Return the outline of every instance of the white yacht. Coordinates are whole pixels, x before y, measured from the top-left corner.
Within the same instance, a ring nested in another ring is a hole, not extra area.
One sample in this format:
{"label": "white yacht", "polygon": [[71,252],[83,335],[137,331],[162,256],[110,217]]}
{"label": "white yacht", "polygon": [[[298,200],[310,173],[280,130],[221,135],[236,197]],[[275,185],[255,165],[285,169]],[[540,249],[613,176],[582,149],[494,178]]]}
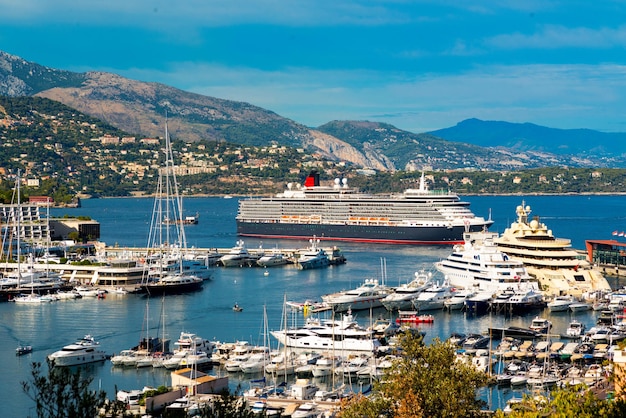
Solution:
{"label": "white yacht", "polygon": [[167,369],[176,369],[180,367],[182,362],[192,351],[188,349],[184,349],[186,350],[181,350],[177,351],[169,357],[162,361],[161,365]]}
{"label": "white yacht", "polygon": [[341,357],[328,355],[322,357],[317,360],[312,370],[313,377],[323,377],[331,375],[335,372],[333,371],[340,366],[342,361]]}
{"label": "white yacht", "polygon": [[216,345],[211,341],[207,339],[200,337],[194,333],[182,331],[178,339],[174,344],[176,347],[175,351],[183,350],[187,350],[191,349],[195,351],[201,351],[211,355]]}
{"label": "white yacht", "polygon": [[296,409],[291,415],[292,418],[317,418],[323,416],[324,410],[320,409],[316,402],[308,402],[299,405]]}
{"label": "white yacht", "polygon": [[111,363],[115,366],[124,366],[128,358],[136,358],[136,352],[135,350],[127,349],[128,350],[123,350],[118,353],[120,354],[113,355],[110,359]]}
{"label": "white yacht", "polygon": [[248,250],[243,240],[238,240],[236,244],[228,253],[224,255],[219,259],[219,263],[225,267],[238,266],[245,265],[255,259],[252,255]]}
{"label": "white yacht", "polygon": [[353,319],[350,311],[343,315],[341,320],[329,320],[321,321],[311,318],[309,318],[304,326],[298,328],[279,330],[270,332],[280,343],[288,347],[301,348],[312,350],[323,350],[328,351],[332,350],[359,351],[373,351],[379,347],[380,343],[378,339],[374,338],[373,331],[368,330],[358,325]]}
{"label": "white yacht", "polygon": [[511,258],[497,247],[494,241],[499,234],[485,231],[464,233],[464,244],[454,246],[452,253],[446,258],[434,264],[435,268],[443,273],[449,283],[454,287],[462,289],[470,289],[479,292],[487,292],[498,293],[510,287],[539,289],[537,281],[529,275],[522,262]]}
{"label": "white yacht", "polygon": [[320,240],[315,237],[309,240],[311,246],[298,252],[296,260],[296,264],[298,268],[303,270],[321,268],[326,267],[330,265],[330,259],[324,249],[318,247]]}
{"label": "white yacht", "polygon": [[469,299],[475,296],[477,292],[473,290],[466,290],[462,289],[453,293],[451,297],[445,300],[444,301],[444,308],[451,311],[454,310],[460,310],[465,308],[465,302]]}
{"label": "white yacht", "polygon": [[567,295],[563,296],[556,296],[546,304],[550,312],[557,312],[568,311],[570,306],[577,301],[572,296]]}
{"label": "white yacht", "polygon": [[537,316],[531,321],[531,325],[529,327],[531,330],[544,334],[548,334],[552,327],[552,323],[548,319],[541,317]]}
{"label": "white yacht", "polygon": [[270,267],[279,266],[287,264],[291,262],[288,257],[283,254],[279,252],[271,252],[273,253],[266,254],[262,256],[257,260],[257,264],[261,267]]}
{"label": "white yacht", "polygon": [[576,320],[572,320],[569,324],[565,335],[568,338],[578,338],[582,337],[586,329],[586,326],[582,323],[581,322]]}
{"label": "white yacht", "polygon": [[366,279],[364,283],[357,288],[343,292],[339,292],[322,296],[322,301],[336,312],[341,312],[351,310],[355,310],[376,308],[382,306],[382,299],[389,295],[394,290],[387,286],[379,283],[377,279]]}
{"label": "white yacht", "polygon": [[46,295],[40,295],[36,293],[29,293],[27,294],[21,294],[14,297],[12,301],[18,304],[36,304],[49,303],[57,300],[56,296],[48,294]]}
{"label": "white yacht", "polygon": [[212,365],[212,360],[210,356],[206,352],[202,351],[189,351],[185,357],[180,360],[179,365],[181,367],[186,367],[202,369],[203,368],[207,368]]}
{"label": "white yacht", "polygon": [[411,282],[403,284],[395,288],[395,290],[382,299],[381,302],[386,309],[390,311],[398,310],[408,310],[412,309],[412,300],[418,296],[418,294],[431,285],[432,273],[421,270],[414,273],[415,277]]}
{"label": "white yacht", "polygon": [[162,361],[158,362],[158,366],[162,366],[168,369],[176,369],[180,367],[202,366],[207,365],[212,363],[212,352],[214,348],[214,344],[210,341],[202,338],[193,333],[182,331],[178,339],[174,343],[175,348],[172,355]]}
{"label": "white yacht", "polygon": [[530,309],[536,309],[546,307],[544,296],[541,292],[531,288],[532,289],[524,289],[516,291],[504,304],[506,309],[511,312],[526,312]]}
{"label": "white yacht", "polygon": [[440,284],[437,283],[432,285],[417,296],[412,302],[415,309],[419,311],[442,309],[444,305],[444,301],[452,296],[452,287],[448,283]]}
{"label": "white yacht", "polygon": [[269,351],[267,349],[260,351],[258,351],[250,355],[245,361],[240,364],[240,371],[247,374],[258,373],[263,371],[265,367],[269,362]]}
{"label": "white yacht", "polygon": [[545,293],[551,295],[571,295],[577,297],[603,290],[610,290],[609,284],[601,271],[590,264],[584,257],[580,257],[577,251],[571,248],[571,243],[570,239],[555,238],[551,230],[536,217],[530,220],[531,208],[523,203],[516,208],[517,221],[512,223],[495,241],[499,249],[507,254],[511,258],[521,261],[530,275],[537,279],[541,290]]}
{"label": "white yacht", "polygon": [[100,349],[99,343],[90,335],[87,335],[71,344],[65,346],[60,350],[53,353],[48,356],[48,360],[55,366],[61,367],[81,365],[105,360],[108,356],[104,351]]}
{"label": "white yacht", "polygon": [[296,369],[300,367],[305,365],[310,367],[309,371],[312,371],[313,364],[307,363],[305,362],[304,364],[298,361],[298,359],[293,356],[285,356],[285,352],[280,352],[280,354],[272,356],[269,362],[265,365],[264,369],[267,374],[274,375],[278,374],[282,376],[287,376],[296,373]]}

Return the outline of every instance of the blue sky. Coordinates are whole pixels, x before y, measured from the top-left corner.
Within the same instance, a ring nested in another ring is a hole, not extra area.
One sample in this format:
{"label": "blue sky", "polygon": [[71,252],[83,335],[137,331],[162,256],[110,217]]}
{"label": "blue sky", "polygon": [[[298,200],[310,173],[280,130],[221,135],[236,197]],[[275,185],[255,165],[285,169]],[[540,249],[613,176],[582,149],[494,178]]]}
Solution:
{"label": "blue sky", "polygon": [[485,1],[432,0],[331,0],[87,0],[0,0],[0,50],[49,67],[74,71],[108,71],[136,80],[160,82],[190,92],[252,103],[309,126],[318,126],[332,120],[367,120],[387,122],[407,131],[422,132],[452,126],[467,118],[533,123],[556,128],[588,128],[611,132],[626,132],[626,1],[537,0]]}

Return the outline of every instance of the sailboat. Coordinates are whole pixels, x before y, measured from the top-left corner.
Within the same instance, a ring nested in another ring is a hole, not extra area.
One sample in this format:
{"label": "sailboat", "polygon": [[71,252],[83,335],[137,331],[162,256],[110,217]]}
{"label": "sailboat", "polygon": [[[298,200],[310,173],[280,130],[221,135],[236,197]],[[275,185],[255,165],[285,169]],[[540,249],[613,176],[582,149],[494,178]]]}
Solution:
{"label": "sailboat", "polygon": [[152,295],[159,294],[182,293],[201,289],[203,284],[203,278],[210,277],[208,266],[196,263],[189,263],[185,258],[187,247],[184,227],[183,223],[172,223],[167,221],[171,219],[180,219],[182,211],[182,200],[178,190],[178,185],[174,171],[173,153],[166,120],[165,129],[165,166],[159,170],[158,182],[152,216],[151,228],[148,241],[149,252],[146,259],[147,275],[142,288]]}
{"label": "sailboat", "polygon": [[21,247],[21,222],[22,214],[20,190],[20,186],[21,180],[20,171],[18,170],[17,178],[16,182],[17,206],[14,211],[14,217],[16,221],[17,251],[17,268],[15,272],[17,280],[17,284],[18,290],[23,284],[24,276],[30,277],[30,282],[28,285],[30,288],[30,293],[26,294],[21,294],[12,299],[14,302],[20,304],[38,304],[51,302],[57,299],[50,295],[41,295],[35,292],[36,284],[41,284],[34,279],[39,276],[32,270],[32,266],[27,272],[22,272],[21,260],[22,256]]}

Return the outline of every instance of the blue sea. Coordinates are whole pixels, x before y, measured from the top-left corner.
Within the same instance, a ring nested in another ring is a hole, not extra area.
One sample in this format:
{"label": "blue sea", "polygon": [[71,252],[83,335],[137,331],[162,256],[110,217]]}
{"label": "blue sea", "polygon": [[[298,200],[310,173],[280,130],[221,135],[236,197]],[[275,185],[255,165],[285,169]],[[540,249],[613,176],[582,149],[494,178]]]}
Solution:
{"label": "blue sea", "polygon": [[[264,342],[263,310],[265,306],[270,329],[280,329],[284,300],[319,300],[323,294],[355,287],[366,279],[375,278],[396,285],[410,281],[417,270],[433,270],[433,263],[449,254],[450,246],[416,246],[338,243],[348,260],[346,264],[318,270],[301,271],[291,266],[272,268],[266,277],[260,268],[215,268],[213,279],[199,292],[154,299],[139,295],[118,296],[110,294],[104,299],[85,299],[33,306],[0,303],[0,368],[5,376],[0,381],[0,400],[6,416],[22,417],[34,415],[34,403],[22,391],[21,382],[30,380],[31,362],[45,362],[46,356],[85,334],[93,334],[106,352],[115,353],[136,345],[145,330],[146,320],[149,327],[163,329],[171,339],[176,339],[181,331],[194,332],[202,337],[220,341],[246,340],[257,345]],[[573,247],[583,249],[587,239],[613,239],[612,232],[626,230],[626,196],[577,196],[464,196],[476,215],[491,216],[495,222],[491,230],[500,233],[515,219],[515,208],[523,202],[559,237],[571,239]],[[50,210],[52,216],[89,216],[101,223],[101,239],[107,246],[147,246],[153,200],[149,198],[84,199],[80,208]],[[200,214],[199,224],[186,227],[188,246],[231,248],[237,240],[235,222],[238,198],[185,198],[185,214]],[[427,342],[437,338],[444,339],[454,332],[484,332],[490,327],[509,325],[527,326],[536,313],[506,318],[500,315],[486,315],[475,317],[461,313],[436,312],[434,324],[423,326]],[[169,373],[159,369],[121,369],[107,362],[86,367],[85,372],[93,377],[93,387],[104,389],[111,398],[116,389],[137,389],[146,386],[170,385]],[[280,248],[302,248],[309,245],[307,241],[260,240],[246,239],[247,247]],[[480,395],[495,408],[502,408],[506,399],[514,395],[511,389],[495,393],[486,391]],[[550,314],[539,312],[553,320],[555,332],[564,332],[571,318],[569,313]],[[365,326],[385,310],[373,312],[357,312],[357,320]],[[22,357],[14,356],[17,344],[32,344],[35,352]],[[595,322],[595,313],[578,314],[578,318],[589,326]],[[232,382],[246,387],[246,380],[234,375]],[[244,308],[243,312],[234,313],[231,307],[236,302]],[[164,325],[160,321],[162,309],[165,313]],[[274,349],[277,341],[271,340]]]}

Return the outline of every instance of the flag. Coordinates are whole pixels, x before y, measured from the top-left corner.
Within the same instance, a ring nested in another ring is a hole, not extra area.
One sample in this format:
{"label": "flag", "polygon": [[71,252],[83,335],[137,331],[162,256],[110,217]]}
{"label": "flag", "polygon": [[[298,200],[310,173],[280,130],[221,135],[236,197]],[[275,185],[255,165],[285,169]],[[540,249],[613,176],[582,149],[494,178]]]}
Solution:
{"label": "flag", "polygon": [[616,230],[612,232],[613,237],[614,236],[617,236],[618,235],[618,231]]}

